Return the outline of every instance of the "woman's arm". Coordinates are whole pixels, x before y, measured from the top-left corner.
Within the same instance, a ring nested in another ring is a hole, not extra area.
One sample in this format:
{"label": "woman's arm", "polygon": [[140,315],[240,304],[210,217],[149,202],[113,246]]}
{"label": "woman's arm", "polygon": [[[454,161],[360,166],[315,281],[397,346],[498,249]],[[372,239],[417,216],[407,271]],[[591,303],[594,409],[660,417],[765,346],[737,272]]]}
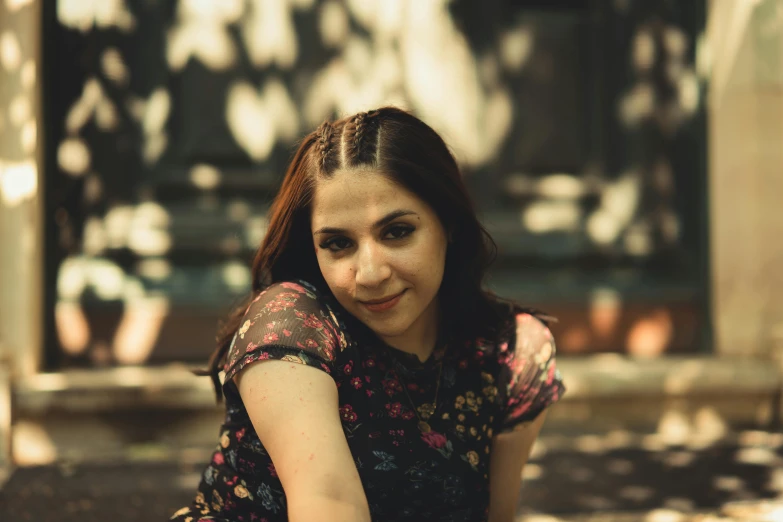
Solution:
{"label": "woman's arm", "polygon": [[532,447],[544,422],[547,411],[543,411],[532,421],[518,424],[510,431],[498,434],[493,439],[490,463],[490,503],[489,522],[513,522],[517,508],[523,468],[527,461]]}
{"label": "woman's arm", "polygon": [[338,406],[338,392],[334,380],[325,372],[300,364],[278,360],[266,360],[251,364],[238,374],[235,381],[256,432],[273,461],[286,495],[289,519],[293,522],[308,522],[313,521],[370,522],[370,515],[367,500],[340,421]]}

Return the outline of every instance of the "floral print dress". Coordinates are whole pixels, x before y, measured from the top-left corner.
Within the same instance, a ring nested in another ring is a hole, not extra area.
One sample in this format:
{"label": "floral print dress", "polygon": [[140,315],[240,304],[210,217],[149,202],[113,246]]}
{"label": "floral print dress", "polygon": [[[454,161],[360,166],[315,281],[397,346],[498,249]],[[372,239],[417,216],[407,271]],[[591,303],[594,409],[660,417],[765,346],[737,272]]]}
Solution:
{"label": "floral print dress", "polygon": [[[555,362],[555,347],[550,331],[542,322],[527,313],[508,317],[517,324],[509,339],[491,344],[479,339],[458,351],[455,347],[440,347],[423,363],[416,356],[379,343],[356,342],[337,313],[338,307],[305,281],[276,283],[265,290],[251,303],[230,348],[225,367],[226,418],[219,435],[219,442],[203,475],[194,503],[173,515],[173,521],[268,522],[287,521],[286,496],[270,456],[256,434],[232,378],[246,366],[258,360],[279,359],[319,368],[333,377],[339,390],[339,410],[345,435],[358,470],[374,521],[388,522],[414,520],[466,522],[485,521],[489,515],[489,466],[493,436],[531,419],[560,398],[564,390]],[[438,379],[440,385],[434,414],[427,421],[432,430],[423,434],[414,408],[434,401]]]}

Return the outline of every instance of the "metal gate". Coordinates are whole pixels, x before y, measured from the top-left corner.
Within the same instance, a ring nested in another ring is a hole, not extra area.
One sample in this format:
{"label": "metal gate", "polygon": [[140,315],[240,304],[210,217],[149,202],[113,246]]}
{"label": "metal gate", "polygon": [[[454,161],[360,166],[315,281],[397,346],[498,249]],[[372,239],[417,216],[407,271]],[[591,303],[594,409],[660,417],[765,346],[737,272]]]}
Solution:
{"label": "metal gate", "polygon": [[500,255],[489,282],[498,292],[545,309],[561,319],[555,327],[562,353],[616,351],[650,355],[699,350],[708,345],[704,87],[695,67],[698,38],[704,27],[704,2],[638,1],[483,1],[373,3],[302,0],[272,3],[258,0],[68,2],[44,2],[43,78],[46,157],[46,363],[49,368],[203,361],[213,347],[216,323],[249,288],[248,264],[265,231],[265,213],[298,137],[327,117],[388,102],[407,106],[441,132],[455,151],[487,227],[499,243]]}

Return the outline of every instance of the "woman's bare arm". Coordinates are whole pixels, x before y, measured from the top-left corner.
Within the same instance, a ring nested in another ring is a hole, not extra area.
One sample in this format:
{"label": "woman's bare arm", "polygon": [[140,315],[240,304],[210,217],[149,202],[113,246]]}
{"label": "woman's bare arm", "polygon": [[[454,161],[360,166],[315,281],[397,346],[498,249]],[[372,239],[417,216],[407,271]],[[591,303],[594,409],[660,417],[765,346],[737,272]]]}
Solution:
{"label": "woman's bare arm", "polygon": [[257,434],[269,453],[285,491],[290,522],[324,521],[369,522],[370,518],[368,503],[340,421],[338,406],[338,392],[334,381],[327,373],[305,365],[280,360],[258,361],[241,371],[235,379],[241,396]]}
{"label": "woman's bare arm", "polygon": [[531,450],[546,417],[546,410],[532,421],[519,424],[511,431],[498,434],[493,438],[492,453],[490,463],[490,503],[489,522],[513,522],[516,512],[521,484],[521,477],[524,466],[527,462]]}

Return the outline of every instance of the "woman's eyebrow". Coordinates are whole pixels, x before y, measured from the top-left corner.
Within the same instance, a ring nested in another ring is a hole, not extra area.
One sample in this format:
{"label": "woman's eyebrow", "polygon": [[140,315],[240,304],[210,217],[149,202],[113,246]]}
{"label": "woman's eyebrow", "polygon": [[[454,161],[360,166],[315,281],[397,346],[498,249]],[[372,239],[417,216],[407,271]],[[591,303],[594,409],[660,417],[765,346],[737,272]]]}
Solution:
{"label": "woman's eyebrow", "polygon": [[[389,213],[374,223],[373,228],[380,228],[400,217],[411,215],[417,215],[417,213],[411,210],[399,209]],[[347,230],[331,227],[323,227],[313,232],[313,235],[324,234],[345,234]]]}

